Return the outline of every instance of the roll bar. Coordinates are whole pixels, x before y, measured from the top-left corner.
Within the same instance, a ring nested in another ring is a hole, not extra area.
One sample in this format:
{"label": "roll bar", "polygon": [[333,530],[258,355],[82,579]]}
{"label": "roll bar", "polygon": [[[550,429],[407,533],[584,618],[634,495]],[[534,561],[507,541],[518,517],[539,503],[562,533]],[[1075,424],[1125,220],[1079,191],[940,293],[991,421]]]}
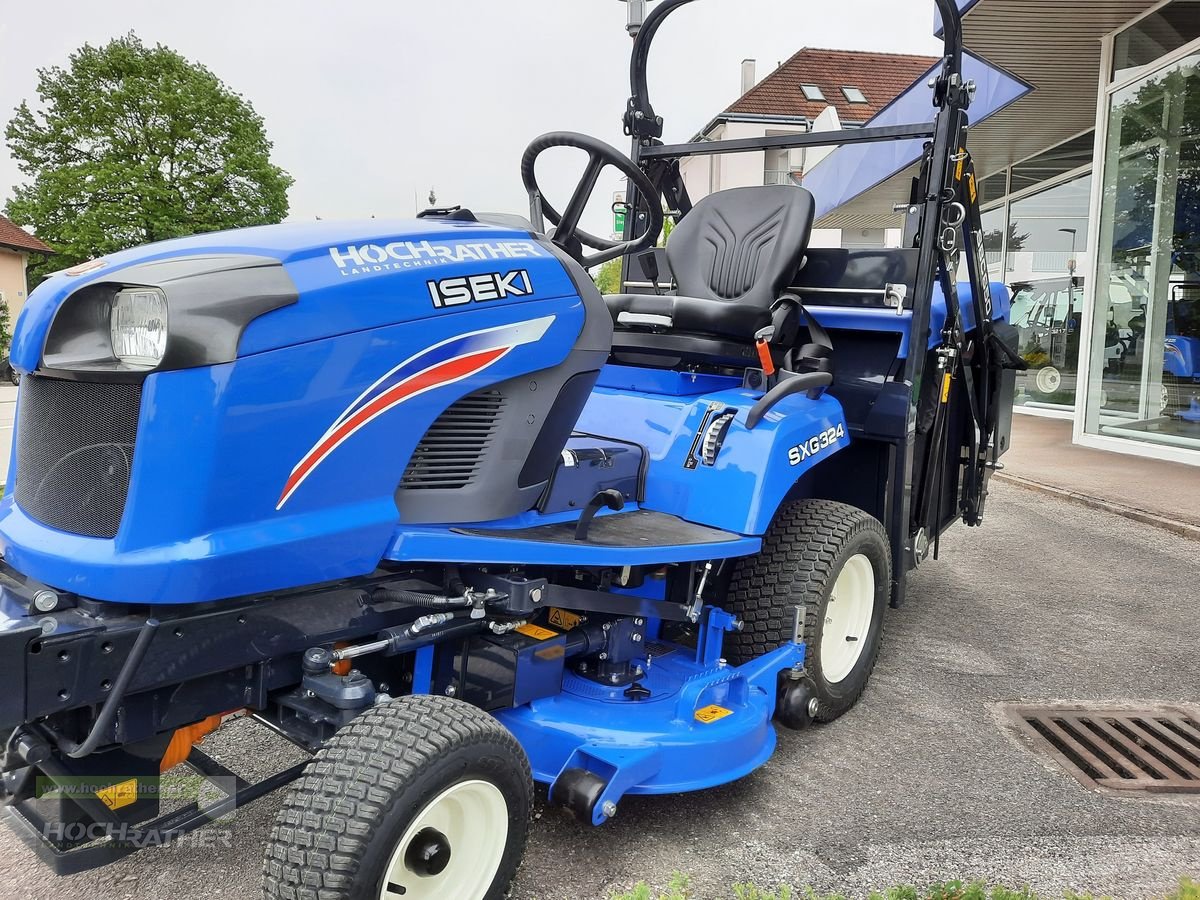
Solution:
{"label": "roll bar", "polygon": [[[662,23],[675,11],[694,0],[661,0],[646,19],[634,40],[630,69],[631,94],[624,117],[626,134],[636,138],[650,140],[661,138],[663,131],[663,118],[657,115],[650,101],[647,79],[648,60],[652,44]],[[956,0],[933,0],[942,19],[944,48],[942,78],[948,84],[955,76],[962,77],[962,18]],[[942,95],[935,95],[935,101],[940,101]]]}
{"label": "roll bar", "polygon": [[[893,558],[893,603],[898,605],[904,596],[907,574],[937,542],[942,527],[944,468],[950,449],[949,414],[942,415],[924,446],[922,459],[917,458],[918,389],[928,377],[961,379],[969,403],[968,432],[963,451],[963,485],[957,502],[964,520],[972,526],[981,522],[994,456],[1004,371],[1014,366],[993,338],[991,298],[973,162],[967,148],[968,112],[976,85],[963,78],[962,16],[956,0],[933,0],[942,19],[943,57],[931,87],[935,115],[923,122],[739,139],[694,141],[668,145],[662,143],[663,119],[654,111],[646,81],[650,49],[662,23],[677,9],[695,0],[659,0],[634,40],[630,71],[631,93],[624,115],[625,132],[631,139],[630,159],[646,173],[657,193],[644,199],[632,183],[626,191],[626,238],[648,222],[647,204],[666,203],[666,212],[679,222],[691,212],[691,202],[679,163],[688,156],[903,140],[922,140],[919,175],[912,180],[909,201],[896,210],[904,217],[903,246],[917,252],[914,290],[897,312],[911,312],[910,332],[918,348],[929,333],[933,295],[939,285],[948,308],[933,373],[926,373],[927,353],[909,352],[894,380],[906,386],[909,400],[904,428],[888,439],[893,445],[887,490],[888,526]],[[968,346],[964,335],[956,275],[964,258],[970,275],[970,298],[980,335]],[[630,256],[623,258],[622,283],[630,283]]]}

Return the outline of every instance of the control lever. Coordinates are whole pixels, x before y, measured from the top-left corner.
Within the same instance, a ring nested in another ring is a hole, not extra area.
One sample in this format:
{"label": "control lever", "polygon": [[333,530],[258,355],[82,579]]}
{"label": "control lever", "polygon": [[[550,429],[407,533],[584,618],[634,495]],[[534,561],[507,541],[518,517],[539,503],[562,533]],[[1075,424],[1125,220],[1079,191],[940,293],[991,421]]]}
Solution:
{"label": "control lever", "polygon": [[608,489],[599,492],[590,500],[577,523],[574,539],[580,542],[586,541],[591,522],[602,507],[606,507],[613,511],[622,510],[625,504],[625,498],[621,491],[614,489]]}

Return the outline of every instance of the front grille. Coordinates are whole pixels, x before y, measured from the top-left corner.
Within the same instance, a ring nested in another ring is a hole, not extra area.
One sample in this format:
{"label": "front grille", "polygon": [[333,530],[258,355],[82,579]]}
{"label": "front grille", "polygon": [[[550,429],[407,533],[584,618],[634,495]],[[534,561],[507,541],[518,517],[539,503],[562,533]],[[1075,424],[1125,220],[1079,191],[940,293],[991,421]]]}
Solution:
{"label": "front grille", "polygon": [[401,482],[403,490],[451,490],[463,488],[474,480],[485,453],[497,430],[504,403],[504,396],[496,390],[485,390],[464,397],[444,411],[430,427],[414,451]]}
{"label": "front grille", "polygon": [[95,537],[114,538],[121,522],[129,486],[142,390],[141,383],[98,383],[26,376],[21,383],[16,432],[17,473],[15,495],[17,504],[32,518],[63,531]]}

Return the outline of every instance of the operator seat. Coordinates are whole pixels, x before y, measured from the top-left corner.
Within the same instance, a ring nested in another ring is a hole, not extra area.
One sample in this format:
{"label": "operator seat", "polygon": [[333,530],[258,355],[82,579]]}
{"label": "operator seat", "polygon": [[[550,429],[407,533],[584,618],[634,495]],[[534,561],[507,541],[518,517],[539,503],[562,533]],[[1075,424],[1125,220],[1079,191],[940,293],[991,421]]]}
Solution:
{"label": "operator seat", "polygon": [[675,294],[618,294],[605,297],[615,328],[613,352],[618,359],[662,365],[662,357],[679,362],[698,362],[724,366],[745,366],[756,361],[755,338],[762,328],[776,326],[770,341],[776,347],[791,347],[798,324],[799,305],[782,298],[801,266],[810,238],[816,206],[811,192],[797,185],[734,188],[711,194],[699,201],[672,232],[665,251],[676,286]]}

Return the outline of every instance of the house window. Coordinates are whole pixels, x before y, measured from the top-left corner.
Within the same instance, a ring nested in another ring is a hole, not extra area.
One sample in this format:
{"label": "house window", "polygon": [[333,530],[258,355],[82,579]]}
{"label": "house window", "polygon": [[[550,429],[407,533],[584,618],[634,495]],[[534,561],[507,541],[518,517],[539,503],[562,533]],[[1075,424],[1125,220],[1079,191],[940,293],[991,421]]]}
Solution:
{"label": "house window", "polygon": [[843,94],[850,103],[857,104],[867,104],[868,100],[864,93],[858,88],[851,86],[843,86],[841,89]]}
{"label": "house window", "polygon": [[820,87],[814,84],[802,84],[801,89],[806,99],[812,101],[822,101],[826,99]]}

